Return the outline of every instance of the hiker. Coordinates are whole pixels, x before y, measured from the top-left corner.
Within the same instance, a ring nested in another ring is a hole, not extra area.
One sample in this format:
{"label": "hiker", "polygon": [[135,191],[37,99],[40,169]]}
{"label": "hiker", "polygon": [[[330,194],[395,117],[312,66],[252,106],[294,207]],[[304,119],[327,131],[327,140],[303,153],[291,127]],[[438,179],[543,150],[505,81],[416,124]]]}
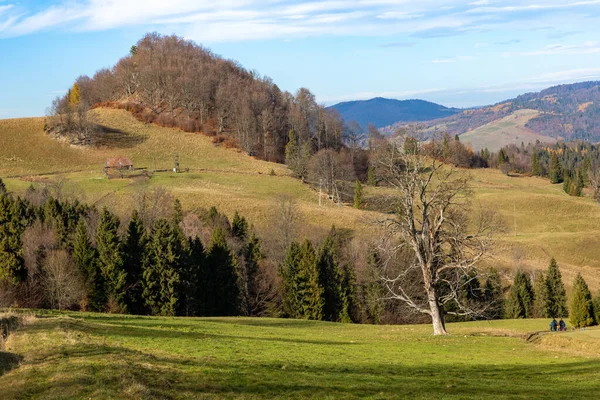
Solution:
{"label": "hiker", "polygon": [[550,330],[553,331],[557,331],[557,322],[555,318],[553,318],[552,322],[550,324]]}
{"label": "hiker", "polygon": [[566,324],[563,320],[562,317],[559,322],[559,329],[560,331],[564,331],[568,330],[566,328]]}

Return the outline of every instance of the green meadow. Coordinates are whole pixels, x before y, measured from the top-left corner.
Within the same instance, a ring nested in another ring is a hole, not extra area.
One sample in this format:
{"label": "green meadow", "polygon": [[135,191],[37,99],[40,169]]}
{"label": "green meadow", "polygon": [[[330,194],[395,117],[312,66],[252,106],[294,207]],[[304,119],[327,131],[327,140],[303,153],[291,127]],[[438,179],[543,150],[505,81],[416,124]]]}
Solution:
{"label": "green meadow", "polygon": [[236,318],[169,318],[70,313],[66,314],[46,313],[32,319],[9,337],[0,365],[0,386],[3,399],[52,399],[75,398],[112,399],[281,398],[367,398],[378,399],[401,398],[577,398],[596,398],[600,376],[600,329],[563,333],[527,334],[547,329],[548,320],[511,320],[449,324],[450,336],[433,337],[429,325],[384,326],[356,325],[299,320]]}

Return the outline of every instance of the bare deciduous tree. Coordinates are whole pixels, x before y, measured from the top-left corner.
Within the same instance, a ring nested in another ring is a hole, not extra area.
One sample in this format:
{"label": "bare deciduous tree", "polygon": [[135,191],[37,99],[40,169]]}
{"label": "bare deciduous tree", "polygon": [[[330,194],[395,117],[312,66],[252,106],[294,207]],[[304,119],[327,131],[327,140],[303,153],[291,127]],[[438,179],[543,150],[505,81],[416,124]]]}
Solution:
{"label": "bare deciduous tree", "polygon": [[44,262],[45,278],[44,285],[46,289],[48,299],[52,307],[56,309],[61,310],[78,305],[85,296],[85,292],[83,282],[76,267],[73,263],[67,251],[63,250],[53,250],[48,253]]}
{"label": "bare deciduous tree", "polygon": [[[469,208],[467,179],[457,170],[433,159],[420,156],[418,151],[402,153],[401,146],[391,145],[381,152],[377,161],[378,174],[393,188],[398,191],[397,212],[381,222],[387,231],[388,255],[403,253],[401,265],[389,266],[383,280],[388,292],[387,298],[400,300],[415,311],[430,316],[435,336],[446,334],[444,314],[468,316],[481,314],[484,310],[477,310],[461,300],[461,288],[468,284],[470,279],[479,279],[473,273],[477,264],[488,252],[492,243],[491,236],[497,224],[494,213],[482,211],[473,219]],[[448,312],[443,306],[451,303],[456,311]],[[394,258],[389,256],[387,261],[392,262]]]}

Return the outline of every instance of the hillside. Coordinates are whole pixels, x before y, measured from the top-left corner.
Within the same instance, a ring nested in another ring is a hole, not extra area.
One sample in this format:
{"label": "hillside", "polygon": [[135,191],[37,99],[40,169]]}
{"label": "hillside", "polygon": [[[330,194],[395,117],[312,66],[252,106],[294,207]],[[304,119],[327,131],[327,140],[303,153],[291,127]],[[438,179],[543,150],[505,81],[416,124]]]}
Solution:
{"label": "hillside", "polygon": [[542,135],[528,128],[527,125],[531,120],[539,116],[539,112],[534,110],[522,109],[514,112],[503,118],[501,118],[482,126],[462,134],[460,138],[463,143],[470,143],[471,147],[476,151],[486,148],[491,151],[496,152],[509,143],[519,144],[522,142],[526,144],[538,141],[545,143],[553,143],[557,140],[549,136]]}
{"label": "hillside", "polygon": [[87,398],[102,399],[185,399],[208,398],[247,399],[365,398],[384,399],[403,397],[419,399],[514,398],[595,398],[600,377],[600,331],[596,328],[564,333],[538,333],[547,329],[548,320],[510,320],[447,324],[452,336],[432,337],[428,325],[385,326],[357,325],[300,320],[235,318],[166,318],[74,313],[64,314],[47,313],[36,319],[28,318],[28,324],[8,338],[6,353],[0,352],[0,385],[4,400],[28,398],[41,399]]}
{"label": "hillside", "polygon": [[423,100],[397,100],[378,97],[369,100],[344,102],[334,105],[328,108],[337,110],[345,121],[356,121],[365,131],[369,123],[371,123],[380,128],[393,124],[399,121],[406,122],[427,121],[447,117],[459,112],[460,110],[452,108],[448,108],[444,106]]}
{"label": "hillside", "polygon": [[[468,141],[485,143],[485,138],[479,139],[475,137],[479,134],[489,135],[491,131],[502,130],[504,125],[506,135],[502,140],[496,134],[496,140],[491,141],[493,146],[506,145],[512,143],[520,143],[521,139],[515,140],[518,135],[528,137],[532,134],[536,134],[556,140],[576,140],[580,139],[595,142],[600,141],[600,126],[597,122],[600,117],[600,82],[585,82],[572,84],[555,86],[536,93],[528,93],[492,106],[466,110],[451,116],[437,120],[428,121],[423,125],[430,130],[436,129],[459,135],[467,135]],[[530,119],[526,121],[521,120],[512,129],[505,124],[512,118],[520,120],[526,110],[536,111],[537,115],[532,115]],[[402,122],[383,128],[384,131],[389,133],[406,124]],[[489,123],[491,127],[476,131]],[[538,139],[543,142],[542,138],[532,136],[532,141]]]}
{"label": "hillside", "polygon": [[[123,217],[127,217],[134,206],[133,194],[140,190],[162,186],[180,199],[185,210],[215,206],[230,216],[238,209],[263,235],[268,235],[279,196],[287,196],[295,200],[303,217],[301,237],[325,231],[335,224],[339,228],[353,229],[365,244],[377,238],[376,220],[381,219],[381,214],[354,209],[349,206],[339,207],[326,200],[319,208],[317,193],[293,177],[284,165],[257,160],[237,150],[214,145],[207,136],[141,123],[124,110],[98,109],[93,111],[98,122],[118,130],[131,139],[116,148],[86,148],[67,145],[51,138],[43,131],[44,119],[0,120],[0,175],[10,191],[22,196],[31,184],[38,186],[62,182],[64,195],[75,195],[90,203],[112,207]],[[600,235],[600,207],[589,197],[572,197],[563,192],[561,185],[551,185],[547,179],[524,177],[508,177],[493,168],[464,171],[470,174],[476,208],[480,204],[498,211],[507,222],[507,233],[499,237],[500,242],[489,265],[512,270],[521,267],[528,269],[546,269],[550,256],[555,256],[559,262],[569,289],[576,272],[582,272],[592,290],[600,290],[600,247],[597,239]],[[182,169],[191,169],[185,173],[161,172],[147,178],[106,179],[102,168],[108,157],[128,156],[137,167],[172,169],[174,152],[179,155]],[[365,187],[365,202],[370,203],[374,197],[396,193],[384,188]],[[515,204],[518,237],[513,230]]]}

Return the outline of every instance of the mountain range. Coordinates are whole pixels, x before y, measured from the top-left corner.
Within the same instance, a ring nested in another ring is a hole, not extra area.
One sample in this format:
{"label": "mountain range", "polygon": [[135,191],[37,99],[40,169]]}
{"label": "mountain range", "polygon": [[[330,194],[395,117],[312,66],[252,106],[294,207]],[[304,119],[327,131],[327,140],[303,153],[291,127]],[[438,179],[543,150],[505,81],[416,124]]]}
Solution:
{"label": "mountain range", "polygon": [[378,128],[382,128],[396,123],[400,121],[405,122],[409,122],[426,121],[448,117],[461,112],[461,109],[450,108],[431,102],[417,99],[407,100],[399,100],[378,97],[368,100],[363,100],[343,102],[328,108],[337,110],[345,121],[356,121],[362,128],[366,130],[368,124],[373,124]]}
{"label": "mountain range", "polygon": [[[426,131],[438,131],[460,136],[463,140],[471,143],[476,150],[486,147],[491,150],[497,150],[507,144],[533,141],[550,142],[561,140],[586,140],[592,142],[600,142],[600,81],[591,81],[556,86],[537,92],[528,93],[493,105],[462,110],[443,106],[420,100],[410,100],[402,101],[377,98],[373,100],[342,103],[330,107],[339,111],[346,121],[355,120],[364,127],[367,123],[373,123],[385,133],[392,134],[400,128],[410,123],[419,122]],[[438,114],[449,114],[439,118]],[[384,124],[395,119],[394,123]],[[386,106],[393,104],[397,107]]]}

